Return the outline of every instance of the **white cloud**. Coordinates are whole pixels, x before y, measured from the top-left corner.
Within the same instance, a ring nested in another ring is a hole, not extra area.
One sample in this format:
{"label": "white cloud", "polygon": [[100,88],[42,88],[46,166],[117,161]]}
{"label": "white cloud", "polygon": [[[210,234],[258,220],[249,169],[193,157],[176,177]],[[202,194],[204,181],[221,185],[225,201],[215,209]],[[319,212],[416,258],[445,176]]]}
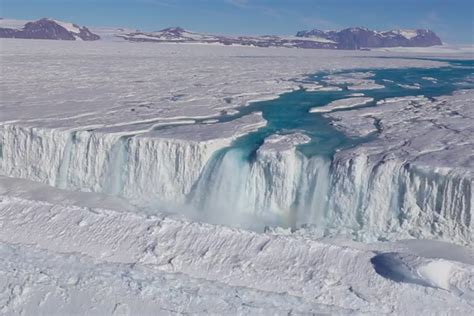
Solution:
{"label": "white cloud", "polygon": [[281,11],[273,7],[264,5],[261,5],[253,3],[249,0],[226,0],[227,3],[231,5],[241,9],[252,10],[256,10],[266,15],[274,17],[282,17],[283,15]]}

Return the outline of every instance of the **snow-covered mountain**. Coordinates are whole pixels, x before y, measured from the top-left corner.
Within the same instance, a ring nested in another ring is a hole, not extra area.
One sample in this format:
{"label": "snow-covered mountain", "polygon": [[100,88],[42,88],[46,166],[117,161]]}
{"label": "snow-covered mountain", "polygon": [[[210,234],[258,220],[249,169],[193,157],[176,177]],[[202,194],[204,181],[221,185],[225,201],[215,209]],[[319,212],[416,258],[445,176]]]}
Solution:
{"label": "snow-covered mountain", "polygon": [[237,37],[213,35],[191,32],[179,27],[174,27],[155,32],[136,32],[117,35],[120,37],[129,41],[140,42],[169,42],[192,43],[218,43],[226,45],[239,45],[263,47],[287,47],[310,48],[343,49],[347,49],[354,50],[366,48],[391,47],[424,47],[437,45],[441,45],[442,43],[438,36],[432,31],[428,30],[395,30],[383,32],[375,31],[364,28],[350,28],[339,31],[325,31],[315,30],[298,32],[295,36],[274,36],[270,35],[262,36],[235,36]]}
{"label": "snow-covered mountain", "polygon": [[379,48],[377,47],[425,47],[438,45],[442,44],[441,40],[433,31],[424,29],[408,30],[375,31],[364,28],[357,27],[355,28],[349,28],[339,31],[323,31],[315,29],[308,31],[300,31],[295,35],[300,38],[311,38],[326,39],[337,43],[337,48],[342,49]]}
{"label": "snow-covered mountain", "polygon": [[93,33],[85,26],[81,27],[76,24],[45,18],[35,21],[25,21],[6,19],[0,19],[0,38],[12,38],[35,39],[69,40],[85,40],[85,41],[100,40],[99,36]]}
{"label": "snow-covered mountain", "polygon": [[122,28],[98,28],[91,32],[87,27],[83,27],[67,22],[44,18],[37,21],[26,21],[6,19],[0,19],[0,38],[48,39],[63,40],[123,40],[134,42],[181,43],[189,43],[235,45],[262,47],[290,47],[316,49],[345,49],[354,50],[368,48],[393,47],[425,47],[443,44],[440,39],[432,30],[394,30],[381,32],[358,27],[345,29],[340,31],[328,31],[314,30],[297,32],[296,36],[278,36],[274,35],[252,36],[234,36],[218,35],[194,32],[178,27],[171,27],[151,32]]}
{"label": "snow-covered mountain", "polygon": [[335,42],[327,39],[309,38],[285,37],[271,35],[257,36],[232,36],[216,35],[194,32],[186,30],[180,27],[173,27],[154,32],[143,32],[139,31],[126,34],[118,34],[117,36],[129,41],[138,42],[155,42],[194,43],[212,44],[233,45],[253,46],[260,47],[288,47],[311,48],[335,48]]}

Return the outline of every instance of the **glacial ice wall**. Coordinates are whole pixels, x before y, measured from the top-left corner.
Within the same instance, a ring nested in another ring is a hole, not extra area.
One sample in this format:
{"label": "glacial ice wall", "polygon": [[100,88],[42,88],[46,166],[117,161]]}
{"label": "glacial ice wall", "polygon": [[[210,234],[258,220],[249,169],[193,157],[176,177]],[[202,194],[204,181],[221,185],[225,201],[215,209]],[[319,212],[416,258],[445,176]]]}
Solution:
{"label": "glacial ice wall", "polygon": [[266,123],[258,112],[227,123],[221,123],[218,132],[221,138],[202,139],[195,141],[186,133],[199,136],[200,126],[182,127],[175,128],[183,135],[183,139],[171,138],[165,132],[161,133],[162,137],[157,137],[151,132],[134,135],[123,133],[105,133],[90,131],[73,131],[62,129],[40,128],[8,124],[0,126],[0,173],[10,177],[24,178],[44,183],[64,189],[98,192],[121,196],[136,202],[150,201],[174,201],[183,203],[207,162],[215,151],[229,145],[236,137],[259,128]]}
{"label": "glacial ice wall", "polygon": [[473,200],[472,178],[455,173],[423,168],[400,160],[381,156],[373,156],[361,149],[340,152],[331,160],[321,157],[307,158],[293,148],[285,150],[260,148],[251,162],[244,161],[237,150],[232,150],[213,165],[214,170],[209,178],[200,180],[201,191],[197,195],[201,212],[211,217],[211,221],[226,224],[240,221],[245,226],[252,226],[256,217],[260,219],[259,223],[275,224],[296,228],[305,226],[318,236],[345,235],[358,240],[369,241],[406,238],[438,238],[468,244],[473,241],[473,225],[471,220]]}
{"label": "glacial ice wall", "polygon": [[120,196],[149,211],[161,211],[172,203],[173,209],[192,210],[191,215],[201,220],[222,224],[229,224],[260,230],[266,225],[276,225],[297,228],[303,225],[319,236],[342,234],[358,240],[368,241],[414,237],[439,238],[465,244],[472,242],[472,217],[473,194],[472,179],[458,174],[420,168],[397,159],[373,155],[361,148],[338,152],[332,160],[317,156],[308,158],[295,149],[295,145],[307,142],[306,136],[299,134],[269,137],[250,160],[237,147],[223,151],[229,142],[200,142],[106,134],[83,131],[72,132],[5,125],[0,130],[2,149],[0,168],[2,174],[12,177],[25,178],[66,189],[99,192]]}
{"label": "glacial ice wall", "polygon": [[132,199],[142,199],[147,196],[155,196],[160,200],[175,199],[181,202],[195,180],[196,180],[209,157],[217,148],[218,144],[206,142],[199,143],[152,138],[129,137],[111,134],[98,134],[86,131],[70,132],[66,131],[30,128],[8,125],[1,128],[2,148],[2,157],[0,164],[2,174],[13,177],[24,178],[47,183],[64,189],[103,192]]}
{"label": "glacial ice wall", "polygon": [[387,159],[382,157],[378,159],[358,151],[358,155],[349,156],[341,155],[336,157],[332,165],[333,169],[329,205],[328,220],[331,224],[329,228],[339,232],[352,231],[356,239],[367,240],[403,238],[415,237],[420,238],[440,238],[467,244],[473,241],[473,225],[471,220],[473,200],[473,180],[468,176],[464,177],[455,173],[443,173],[433,169],[429,170],[423,169],[397,159]]}

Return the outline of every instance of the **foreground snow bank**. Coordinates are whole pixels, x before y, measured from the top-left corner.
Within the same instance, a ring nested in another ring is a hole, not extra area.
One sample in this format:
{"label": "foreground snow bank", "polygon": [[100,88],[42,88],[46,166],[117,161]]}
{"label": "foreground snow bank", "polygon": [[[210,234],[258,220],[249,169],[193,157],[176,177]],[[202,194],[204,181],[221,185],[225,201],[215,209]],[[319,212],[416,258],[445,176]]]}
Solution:
{"label": "foreground snow bank", "polygon": [[[449,269],[442,268],[441,278],[437,279],[431,275],[439,267],[430,265],[437,260],[424,258],[413,252],[402,252],[401,247],[385,243],[372,245],[349,242],[345,243],[312,239],[284,232],[259,234],[221,226],[188,222],[167,217],[146,216],[127,211],[123,205],[117,210],[90,207],[88,201],[94,201],[96,193],[69,192],[64,200],[58,199],[62,190],[18,179],[24,189],[22,193],[12,189],[10,181],[3,179],[1,183],[0,210],[0,251],[2,259],[0,278],[5,312],[27,310],[34,307],[46,311],[54,305],[66,310],[77,308],[96,308],[100,311],[114,309],[139,312],[162,303],[160,308],[167,309],[175,303],[189,303],[190,310],[208,307],[210,311],[223,312],[228,308],[251,312],[266,307],[281,312],[298,302],[297,312],[314,311],[344,313],[356,310],[363,313],[393,312],[472,313],[471,299],[474,291],[469,285],[474,276],[474,263],[454,261],[448,257],[443,259]],[[427,283],[393,279],[393,272],[400,269],[419,273]],[[219,290],[224,297],[239,296],[229,300],[219,301],[213,306],[208,302]],[[45,193],[32,200],[29,190],[30,186]],[[99,300],[92,306],[86,302],[96,289]],[[396,251],[399,255],[389,255],[388,264],[376,259]],[[251,296],[255,300],[254,309],[244,306]],[[202,290],[194,291],[198,283]],[[189,301],[197,295],[199,301]],[[16,274],[9,273],[15,266]],[[139,306],[146,299],[148,304]],[[466,254],[473,250],[463,249]],[[380,272],[385,268],[389,273]],[[82,196],[74,198],[74,193]]]}
{"label": "foreground snow bank", "polygon": [[474,293],[472,284],[474,280],[472,265],[467,265],[443,259],[428,259],[414,255],[394,253],[382,253],[375,256],[370,260],[373,265],[376,272],[382,276],[397,282],[413,283],[421,286],[442,289],[463,297],[472,302],[474,299]]}
{"label": "foreground snow bank", "polygon": [[70,253],[60,254],[28,246],[0,243],[0,296],[1,312],[7,314],[24,314],[28,315],[45,314],[90,314],[103,315],[116,314],[135,315],[168,314],[173,315],[182,313],[201,314],[215,313],[220,314],[236,313],[243,314],[259,314],[286,315],[290,313],[350,313],[351,309],[345,309],[307,301],[299,297],[278,293],[261,291],[245,287],[231,286],[225,283],[202,280],[179,273],[166,273],[145,265],[135,265],[116,263],[99,262],[90,257]]}

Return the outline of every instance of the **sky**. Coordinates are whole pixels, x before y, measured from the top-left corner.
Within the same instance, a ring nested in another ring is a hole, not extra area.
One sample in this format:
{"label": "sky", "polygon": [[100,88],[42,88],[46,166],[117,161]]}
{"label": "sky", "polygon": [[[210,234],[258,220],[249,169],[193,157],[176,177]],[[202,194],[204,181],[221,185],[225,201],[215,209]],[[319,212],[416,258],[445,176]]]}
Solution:
{"label": "sky", "polygon": [[0,16],[5,18],[36,19],[44,17],[59,19],[87,26],[112,26],[129,27],[149,31],[157,30],[172,26],[180,26],[193,31],[235,35],[261,35],[266,34],[291,35],[300,30],[317,28],[325,30],[359,26],[380,30],[407,28],[428,28],[433,30],[442,38],[443,42],[454,44],[474,44],[474,0],[0,0]]}

